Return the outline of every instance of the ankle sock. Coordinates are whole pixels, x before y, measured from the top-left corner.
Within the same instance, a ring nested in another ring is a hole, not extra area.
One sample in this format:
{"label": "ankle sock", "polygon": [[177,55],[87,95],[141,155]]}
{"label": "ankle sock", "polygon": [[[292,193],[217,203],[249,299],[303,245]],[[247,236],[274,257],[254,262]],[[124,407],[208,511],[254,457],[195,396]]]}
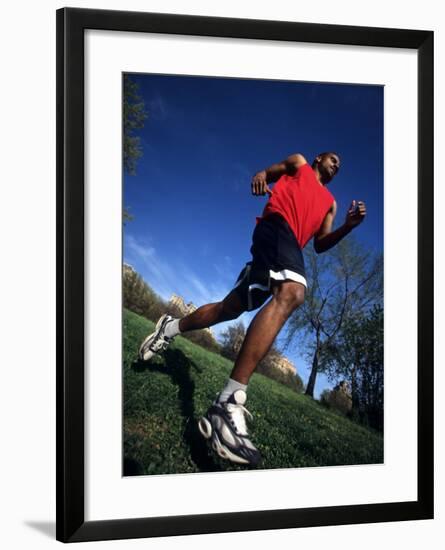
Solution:
{"label": "ankle sock", "polygon": [[221,403],[227,401],[232,394],[236,391],[241,389],[246,392],[247,390],[247,385],[242,384],[233,379],[229,378],[228,382],[218,397],[216,402]]}
{"label": "ankle sock", "polygon": [[172,319],[174,320],[168,322],[165,327],[164,332],[165,336],[169,337],[167,338],[172,338],[181,333],[180,332],[179,327],[179,323],[180,319]]}

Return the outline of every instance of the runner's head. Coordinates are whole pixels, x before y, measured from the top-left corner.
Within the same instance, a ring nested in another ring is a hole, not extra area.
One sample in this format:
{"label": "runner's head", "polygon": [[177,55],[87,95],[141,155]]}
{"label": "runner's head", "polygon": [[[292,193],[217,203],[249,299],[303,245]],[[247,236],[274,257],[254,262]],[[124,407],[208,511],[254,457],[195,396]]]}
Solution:
{"label": "runner's head", "polygon": [[340,158],[338,154],[334,152],[324,152],[317,155],[312,164],[312,168],[317,171],[320,175],[320,181],[324,184],[328,184],[335,176],[337,174],[340,167]]}

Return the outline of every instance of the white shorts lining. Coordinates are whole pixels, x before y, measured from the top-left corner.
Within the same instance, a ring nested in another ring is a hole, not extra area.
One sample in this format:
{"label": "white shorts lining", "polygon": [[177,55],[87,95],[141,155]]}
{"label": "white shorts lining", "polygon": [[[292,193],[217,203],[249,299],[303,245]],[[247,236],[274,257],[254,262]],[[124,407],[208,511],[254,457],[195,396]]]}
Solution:
{"label": "white shorts lining", "polygon": [[307,283],[305,277],[297,273],[286,269],[276,272],[272,270],[269,270],[270,278],[278,281],[291,280],[303,284],[307,289]]}

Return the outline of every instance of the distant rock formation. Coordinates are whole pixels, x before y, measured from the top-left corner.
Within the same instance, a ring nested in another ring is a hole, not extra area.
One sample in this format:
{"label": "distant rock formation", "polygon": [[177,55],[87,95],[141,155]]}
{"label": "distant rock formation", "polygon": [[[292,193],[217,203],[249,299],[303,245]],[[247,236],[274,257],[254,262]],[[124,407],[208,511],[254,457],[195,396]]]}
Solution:
{"label": "distant rock formation", "polygon": [[[196,310],[197,308],[192,302],[186,303],[182,297],[176,294],[172,294],[168,303],[168,305],[172,306],[178,310],[181,315],[185,316],[190,314]],[[204,331],[211,335],[214,340],[216,341],[213,331],[209,328],[205,328]]]}
{"label": "distant rock formation", "polygon": [[190,301],[187,305],[184,300],[181,296],[180,296],[176,294],[172,294],[169,301],[169,305],[171,305],[177,308],[182,315],[187,315],[191,313],[197,309],[195,305],[191,302]]}
{"label": "distant rock formation", "polygon": [[329,395],[329,401],[332,406],[337,409],[346,414],[352,410],[352,397],[348,382],[346,380],[342,380],[332,389]]}
{"label": "distant rock formation", "polygon": [[349,388],[349,384],[348,381],[344,380],[341,380],[333,389],[333,391],[341,392],[350,397],[352,397],[351,394],[351,392]]}
{"label": "distant rock formation", "polygon": [[284,373],[288,372],[295,376],[297,370],[294,364],[280,353],[276,351],[271,351],[267,357],[269,362],[273,368],[280,370]]}

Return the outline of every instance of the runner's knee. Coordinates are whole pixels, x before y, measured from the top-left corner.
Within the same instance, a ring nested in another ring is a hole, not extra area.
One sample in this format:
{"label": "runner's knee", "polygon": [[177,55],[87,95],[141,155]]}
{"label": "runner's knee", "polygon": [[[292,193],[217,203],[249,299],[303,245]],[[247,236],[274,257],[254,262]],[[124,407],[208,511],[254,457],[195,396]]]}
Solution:
{"label": "runner's knee", "polygon": [[274,296],[277,301],[287,310],[291,312],[296,309],[304,303],[305,295],[305,287],[298,283],[290,282],[286,282],[280,284],[275,287],[274,292]]}

